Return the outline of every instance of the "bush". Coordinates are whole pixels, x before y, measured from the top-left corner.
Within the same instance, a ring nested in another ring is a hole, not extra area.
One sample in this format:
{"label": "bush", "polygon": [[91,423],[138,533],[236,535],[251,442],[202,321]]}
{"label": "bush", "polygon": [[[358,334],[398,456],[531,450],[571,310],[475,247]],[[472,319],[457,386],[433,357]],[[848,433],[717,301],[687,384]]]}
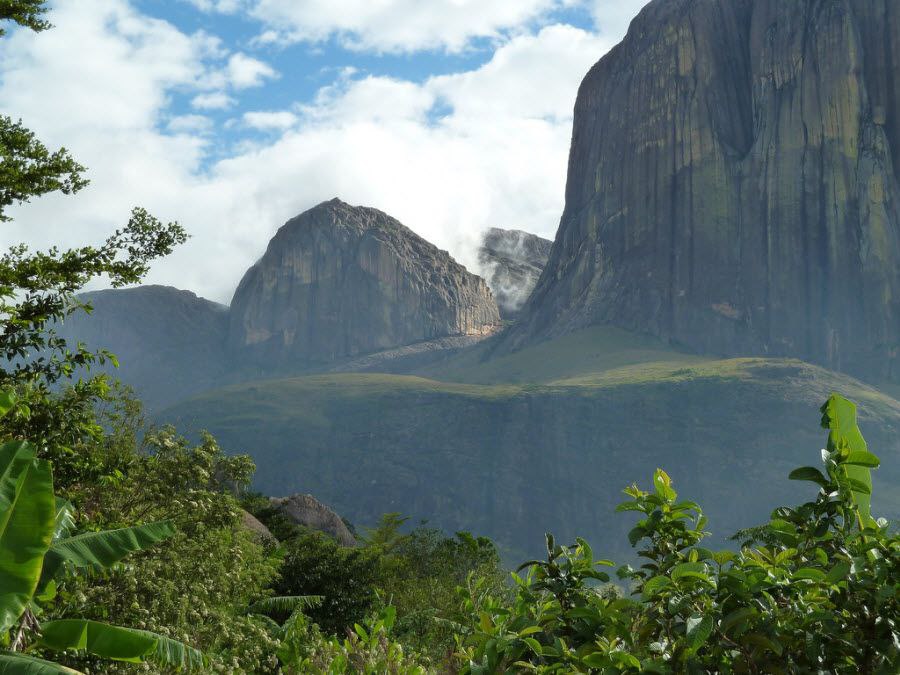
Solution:
{"label": "bush", "polygon": [[828,448],[823,452],[824,472],[810,466],[795,470],[789,478],[814,482],[820,487],[815,499],[794,508],[776,508],[769,522],[754,530],[760,546],[751,541],[739,551],[713,551],[698,545],[707,534],[700,506],[679,499],[666,472],[656,470],[651,492],[632,486],[625,491],[629,498],[618,510],[640,513],[641,518],[628,537],[645,563],[636,571],[627,566],[618,569],[618,578],[632,587],[631,599],[600,591],[610,580],[611,561],[597,560],[585,540],[564,548],[547,536],[547,560],[525,563],[526,577],[515,576],[516,588],[512,601],[494,593],[473,576],[461,594],[464,619],[457,625],[459,653],[463,673],[493,673],[519,670],[532,672],[665,673],[794,673],[799,672],[900,673],[898,583],[900,576],[900,539],[885,520],[875,521],[870,515],[871,469],[878,466],[878,458],[869,452],[856,424],[855,405],[834,394],[823,407],[823,426],[829,429]]}

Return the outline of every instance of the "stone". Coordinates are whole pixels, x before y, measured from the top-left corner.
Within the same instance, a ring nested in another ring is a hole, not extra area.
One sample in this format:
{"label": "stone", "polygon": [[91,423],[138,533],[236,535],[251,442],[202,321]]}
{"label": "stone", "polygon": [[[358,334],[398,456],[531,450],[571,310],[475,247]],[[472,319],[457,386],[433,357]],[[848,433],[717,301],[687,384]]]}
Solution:
{"label": "stone", "polygon": [[135,392],[148,408],[153,409],[209,388],[217,383],[225,368],[225,344],[228,326],[228,307],[199,297],[191,292],[164,286],[149,285],[132,288],[103,290],[85,293],[78,298],[94,307],[92,313],[76,312],[55,329],[72,345],[81,340],[91,350],[106,349],[117,356],[120,368],[110,366],[104,369],[111,375],[134,387]]}
{"label": "stone", "polygon": [[336,199],[321,204],[287,222],[272,239],[263,257],[245,274],[232,299],[228,349],[235,359],[264,368],[298,369],[448,336],[475,336],[492,334],[500,323],[498,307],[485,281],[390,216],[373,208],[353,207]]}
{"label": "stone", "polygon": [[342,546],[351,547],[356,545],[356,539],[339,515],[309,494],[296,494],[288,497],[270,499],[271,504],[292,521],[296,524],[325,533],[335,538]]}
{"label": "stone", "polygon": [[501,317],[505,319],[515,318],[535,286],[548,259],[552,245],[551,241],[523,231],[491,228],[485,234],[478,252],[479,262],[484,276],[499,306]]}
{"label": "stone", "polygon": [[900,379],[900,220],[897,165],[900,160],[900,6],[892,0],[654,0],[633,21],[625,39],[589,70],[576,100],[564,213],[550,260],[517,325],[505,336],[499,349],[504,352],[591,324],[608,323],[660,337],[700,353],[796,357],[872,380]]}

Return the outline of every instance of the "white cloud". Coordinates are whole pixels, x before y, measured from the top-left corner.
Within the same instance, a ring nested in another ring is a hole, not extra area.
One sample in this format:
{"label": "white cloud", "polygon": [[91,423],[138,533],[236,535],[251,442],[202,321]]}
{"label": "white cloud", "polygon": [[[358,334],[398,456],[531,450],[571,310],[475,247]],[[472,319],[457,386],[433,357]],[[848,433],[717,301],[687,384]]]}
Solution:
{"label": "white cloud", "polygon": [[598,32],[617,41],[624,36],[631,21],[650,0],[588,0]]}
{"label": "white cloud", "polygon": [[287,111],[250,111],[243,114],[242,119],[244,124],[249,127],[261,130],[284,130],[293,126],[297,123],[298,119],[294,113]]}
{"label": "white cloud", "polygon": [[264,62],[241,53],[235,53],[229,59],[226,71],[229,85],[237,89],[260,86],[265,80],[274,78],[278,76],[273,68]]}
{"label": "white cloud", "polygon": [[199,94],[191,100],[191,106],[197,109],[204,110],[222,110],[230,108],[238,101],[224,92],[219,91],[205,94]]}
{"label": "white cloud", "polygon": [[213,121],[206,116],[193,114],[176,116],[170,119],[167,125],[167,129],[172,133],[201,134],[209,133],[213,127]]}
{"label": "white cloud", "polygon": [[[179,219],[193,235],[189,243],[154,268],[149,280],[191,289],[210,298],[227,302],[243,271],[263,252],[270,237],[284,221],[319,202],[337,196],[351,203],[374,206],[391,214],[468,265],[474,265],[474,245],[482,231],[490,226],[517,227],[552,237],[562,209],[572,110],[577,87],[585,72],[610,45],[608,40],[569,26],[549,26],[535,34],[521,34],[497,49],[491,61],[471,72],[431,78],[422,83],[342,73],[312,101],[291,111],[257,111],[241,121],[284,131],[271,140],[245,144],[208,168],[200,163],[209,140],[196,119],[170,120],[171,92],[198,89],[193,105],[202,110],[218,92],[204,91],[221,60],[206,35],[191,36],[139,14],[123,0],[85,0],[61,4],[51,17],[57,28],[44,34],[18,33],[0,43],[0,110],[23,118],[48,144],[65,145],[91,170],[92,185],[77,196],[51,196],[14,210],[16,220],[0,230],[0,246],[24,240],[35,246],[69,246],[98,240],[124,221],[132,205],[141,204],[163,219]],[[168,119],[178,134],[159,131]]]}
{"label": "white cloud", "polygon": [[[266,26],[259,40],[266,43],[290,41],[318,42],[335,37],[345,46],[354,49],[393,52],[408,52],[426,49],[443,49],[454,52],[465,49],[475,38],[495,38],[510,31],[520,31],[524,25],[554,9],[571,4],[573,0],[424,0],[249,0],[244,3],[245,11]],[[208,11],[235,12],[238,8],[236,3],[228,1],[193,0],[195,5]]]}

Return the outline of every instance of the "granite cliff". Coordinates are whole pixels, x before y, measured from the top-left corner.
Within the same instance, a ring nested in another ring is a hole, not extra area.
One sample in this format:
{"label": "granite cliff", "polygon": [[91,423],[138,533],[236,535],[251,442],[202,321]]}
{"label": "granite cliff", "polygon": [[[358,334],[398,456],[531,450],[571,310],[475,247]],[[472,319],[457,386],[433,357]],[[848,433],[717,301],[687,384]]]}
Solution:
{"label": "granite cliff", "polygon": [[494,331],[500,320],[497,306],[485,282],[393,218],[376,209],[350,206],[337,199],[319,205],[286,223],[272,239],[264,256],[244,275],[231,303],[229,349],[235,360],[272,368],[300,368],[448,336],[487,335]]}
{"label": "granite cliff", "polygon": [[485,234],[478,252],[479,262],[487,282],[498,304],[502,318],[514,318],[517,314],[535,286],[548,259],[552,245],[551,241],[523,231],[491,228]]}
{"label": "granite cliff", "polygon": [[228,326],[228,310],[226,306],[203,299],[191,292],[163,286],[149,285],[134,288],[96,291],[83,294],[80,298],[94,307],[91,314],[77,312],[56,329],[61,335],[72,342],[81,341],[90,349],[107,348],[119,358],[120,369],[108,368],[108,372],[134,388],[140,399],[150,407],[154,408],[214,386],[225,370],[225,343]]}
{"label": "granite cliff", "polygon": [[900,206],[896,168],[900,158],[900,4],[884,0],[654,0],[635,18],[625,39],[590,69],[577,96],[564,211],[551,258],[519,321],[500,347],[507,351],[591,324],[608,323],[654,335],[702,353],[796,357],[872,379],[900,378]]}

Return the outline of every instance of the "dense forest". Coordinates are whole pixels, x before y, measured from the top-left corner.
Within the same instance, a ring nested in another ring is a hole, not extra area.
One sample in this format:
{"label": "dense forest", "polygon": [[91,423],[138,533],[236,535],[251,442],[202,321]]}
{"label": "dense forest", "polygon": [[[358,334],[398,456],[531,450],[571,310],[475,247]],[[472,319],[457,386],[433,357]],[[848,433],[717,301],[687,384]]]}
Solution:
{"label": "dense forest", "polygon": [[[92,309],[78,294],[90,281],[103,276],[114,288],[139,283],[153,263],[187,240],[188,232],[137,207],[126,224],[99,245],[38,252],[19,245],[0,256],[0,672],[24,674],[150,672],[273,673],[781,673],[814,672],[889,674],[900,670],[900,537],[895,524],[879,517],[872,505],[872,473],[881,462],[862,437],[855,404],[834,392],[821,408],[826,449],[806,448],[810,463],[783,477],[797,482],[795,506],[775,505],[768,521],[733,534],[727,548],[707,548],[708,524],[700,505],[677,492],[679,466],[658,469],[631,486],[604,485],[612,493],[625,488],[618,518],[629,519],[633,565],[607,560],[584,539],[563,543],[546,534],[546,556],[508,569],[492,540],[462,530],[451,535],[399,513],[386,513],[376,525],[355,529],[358,546],[344,546],[326,534],[297,525],[250,488],[255,467],[249,456],[224,453],[211,434],[193,441],[171,426],[156,427],[145,419],[140,400],[101,369],[116,355],[69,342],[55,332],[60,320]],[[76,193],[87,185],[83,167],[64,149],[48,149],[22,122],[0,115],[0,221],[9,221],[8,208],[52,192]],[[42,0],[0,1],[0,18],[37,31],[50,29]],[[249,515],[265,527],[247,527]]]}

